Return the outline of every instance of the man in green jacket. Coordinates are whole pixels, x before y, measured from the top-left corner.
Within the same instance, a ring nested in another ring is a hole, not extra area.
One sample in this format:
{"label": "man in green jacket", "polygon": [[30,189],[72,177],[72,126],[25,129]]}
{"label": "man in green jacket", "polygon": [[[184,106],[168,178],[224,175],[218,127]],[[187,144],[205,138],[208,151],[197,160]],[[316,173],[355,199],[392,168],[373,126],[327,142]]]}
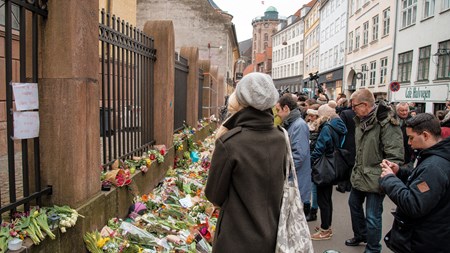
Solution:
{"label": "man in green jacket", "polygon": [[[381,252],[381,243],[383,202],[385,195],[381,192],[378,180],[382,171],[380,165],[383,159],[387,159],[398,164],[403,162],[404,156],[402,133],[398,123],[389,107],[382,101],[376,106],[374,97],[371,91],[367,89],[362,89],[353,93],[351,97],[352,108],[355,112],[355,133],[356,155],[355,164],[352,171],[351,178],[352,188],[349,199],[349,205],[351,214],[352,226],[354,237],[345,241],[346,246],[356,246],[363,242],[367,242],[365,253]],[[364,213],[363,206],[364,201],[366,201],[366,209]]]}

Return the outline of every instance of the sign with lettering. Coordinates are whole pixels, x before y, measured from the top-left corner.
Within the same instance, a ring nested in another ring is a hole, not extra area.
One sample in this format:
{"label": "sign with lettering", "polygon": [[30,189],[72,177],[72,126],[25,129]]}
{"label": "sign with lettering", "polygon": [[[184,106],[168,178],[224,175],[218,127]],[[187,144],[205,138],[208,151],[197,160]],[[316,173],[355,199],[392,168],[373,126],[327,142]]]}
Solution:
{"label": "sign with lettering", "polygon": [[28,112],[13,112],[14,139],[29,139],[34,138],[39,136],[39,115],[37,111],[32,111]]}
{"label": "sign with lettering", "polygon": [[441,102],[446,101],[448,97],[448,93],[449,89],[448,84],[442,85],[429,85],[417,86],[413,85],[405,87],[404,86],[400,87],[399,92],[392,92],[392,100],[396,102]]}
{"label": "sign with lettering", "polygon": [[32,110],[37,109],[39,108],[38,93],[38,88],[37,83],[12,83],[12,86],[15,100],[16,110],[19,111]]}

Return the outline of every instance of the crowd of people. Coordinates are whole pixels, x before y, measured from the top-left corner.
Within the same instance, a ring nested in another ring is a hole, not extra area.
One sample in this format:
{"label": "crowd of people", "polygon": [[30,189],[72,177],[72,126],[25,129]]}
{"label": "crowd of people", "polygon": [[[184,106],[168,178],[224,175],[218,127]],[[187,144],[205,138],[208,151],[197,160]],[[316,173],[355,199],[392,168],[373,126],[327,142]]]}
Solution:
{"label": "crowd of people", "polygon": [[332,154],[336,148],[346,149],[351,155],[349,177],[338,183],[335,189],[341,192],[349,192],[348,206],[352,224],[353,236],[344,243],[349,247],[365,243],[365,252],[381,252],[383,202],[386,195],[397,205],[394,223],[390,232],[384,238],[388,247],[395,252],[448,252],[447,242],[450,236],[450,155],[450,102],[447,102],[447,109],[436,113],[412,113],[411,104],[405,103],[394,104],[376,100],[369,89],[356,90],[348,99],[344,94],[339,94],[335,101],[322,94],[318,94],[312,99],[303,94],[284,92],[280,95],[269,76],[261,73],[252,73],[244,77],[238,84],[235,91],[228,100],[229,115],[218,131],[215,150],[213,154],[210,172],[205,192],[210,201],[221,208],[212,252],[274,252],[283,188],[286,149],[283,134],[277,125],[287,129],[306,221],[313,221],[320,217],[320,225],[311,232],[311,240],[327,240],[333,237],[332,223],[333,211],[332,195],[334,184],[318,185],[312,180],[311,172],[320,157]]}

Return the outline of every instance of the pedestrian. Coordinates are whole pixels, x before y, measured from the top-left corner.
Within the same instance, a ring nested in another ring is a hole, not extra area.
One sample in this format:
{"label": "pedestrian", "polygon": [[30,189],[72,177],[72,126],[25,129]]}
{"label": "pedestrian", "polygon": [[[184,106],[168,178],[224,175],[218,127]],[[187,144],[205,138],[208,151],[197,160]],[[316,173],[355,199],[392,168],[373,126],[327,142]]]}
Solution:
{"label": "pedestrian", "polygon": [[216,133],[216,139],[220,137],[227,132],[228,132],[229,129],[225,126],[227,121],[231,118],[230,117],[243,108],[238,102],[236,98],[235,92],[234,92],[228,97],[227,110],[228,114],[226,119],[221,125],[218,129]]}
{"label": "pedestrian", "polygon": [[304,205],[305,216],[308,216],[310,210],[311,186],[312,186],[311,177],[310,151],[309,146],[309,128],[307,124],[303,119],[295,100],[288,93],[280,97],[276,105],[277,114],[283,121],[282,125],[288,132],[291,145],[292,154],[297,175],[298,183],[302,202]]}
{"label": "pedestrian", "polygon": [[431,114],[422,113],[406,121],[406,128],[412,148],[420,150],[414,170],[400,168],[396,162],[385,160],[380,164],[383,170],[380,181],[381,188],[397,206],[394,216],[394,222],[391,230],[385,238],[386,245],[396,253],[411,252],[427,252],[440,253],[449,252],[450,226],[450,138],[442,139],[440,126],[437,118]]}
{"label": "pedestrian", "polygon": [[[323,119],[325,122],[320,132],[315,145],[314,150],[311,155],[311,165],[322,156],[326,155],[330,155],[334,152],[335,148],[340,148],[347,132],[346,126],[336,113],[336,102],[329,100],[331,101],[327,104],[320,106],[318,110],[319,117]],[[326,240],[331,239],[333,233],[331,228],[333,209],[332,197],[333,185],[316,185],[317,193],[317,200],[320,211],[321,224],[319,229],[311,236],[311,240]]]}
{"label": "pedestrian", "polygon": [[410,118],[411,118],[410,111],[408,103],[404,102],[401,102],[396,105],[396,115],[399,122],[402,133],[403,138],[404,156],[404,164],[408,164],[412,161],[414,161],[414,152],[410,145],[408,143],[408,137],[406,133],[406,126],[405,122]]}
{"label": "pedestrian", "polygon": [[[350,178],[352,186],[348,202],[349,204],[354,237],[345,241],[346,246],[356,246],[363,242],[367,242],[364,252],[381,252],[381,243],[380,245],[382,223],[383,201],[385,196],[380,189],[378,180],[381,173],[381,168],[379,165],[384,158],[396,163],[403,163],[404,156],[402,134],[398,123],[390,108],[382,100],[376,106],[374,96],[370,90],[366,89],[361,89],[354,92],[351,96],[351,100],[352,108],[356,114],[355,121],[355,136],[356,152],[355,163]],[[365,212],[362,206],[366,201]]]}
{"label": "pedestrian", "polygon": [[[346,107],[338,114],[344,123],[347,129],[347,134],[344,143],[343,148],[350,152],[349,160],[351,169],[354,166],[356,153],[355,146],[355,123],[353,119],[356,115],[354,111],[350,107]],[[342,193],[349,192],[351,191],[351,186],[350,177],[348,179],[338,183],[336,187],[336,190]]]}
{"label": "pedestrian", "polygon": [[213,204],[220,207],[220,213],[216,229],[213,247],[213,253],[230,252],[262,252],[273,253],[275,249],[283,190],[287,150],[285,137],[283,132],[273,125],[273,115],[271,109],[277,102],[279,95],[270,76],[260,73],[252,73],[243,77],[237,85],[235,92],[237,101],[243,108],[231,116],[223,125],[229,130],[216,140],[207,182],[205,189],[205,195]]}
{"label": "pedestrian", "polygon": [[450,136],[450,112],[447,112],[443,119],[440,123],[441,127],[441,137],[444,139]]}

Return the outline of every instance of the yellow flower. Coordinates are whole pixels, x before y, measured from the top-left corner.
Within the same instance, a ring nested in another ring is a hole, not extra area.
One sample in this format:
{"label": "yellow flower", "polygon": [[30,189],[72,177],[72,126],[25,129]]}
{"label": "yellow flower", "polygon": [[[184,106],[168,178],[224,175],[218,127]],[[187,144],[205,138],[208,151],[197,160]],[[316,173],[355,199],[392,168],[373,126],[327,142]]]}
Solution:
{"label": "yellow flower", "polygon": [[183,145],[182,144],[178,147],[178,151],[184,150],[183,149]]}
{"label": "yellow flower", "polygon": [[148,158],[146,159],[145,159],[147,167],[149,167],[151,164],[152,163],[150,159]]}
{"label": "yellow flower", "polygon": [[111,239],[108,237],[104,238],[101,238],[101,239],[97,241],[97,247],[99,248],[103,248],[103,246]]}
{"label": "yellow flower", "polygon": [[138,253],[142,253],[143,251],[143,250],[140,246],[138,249]]}

